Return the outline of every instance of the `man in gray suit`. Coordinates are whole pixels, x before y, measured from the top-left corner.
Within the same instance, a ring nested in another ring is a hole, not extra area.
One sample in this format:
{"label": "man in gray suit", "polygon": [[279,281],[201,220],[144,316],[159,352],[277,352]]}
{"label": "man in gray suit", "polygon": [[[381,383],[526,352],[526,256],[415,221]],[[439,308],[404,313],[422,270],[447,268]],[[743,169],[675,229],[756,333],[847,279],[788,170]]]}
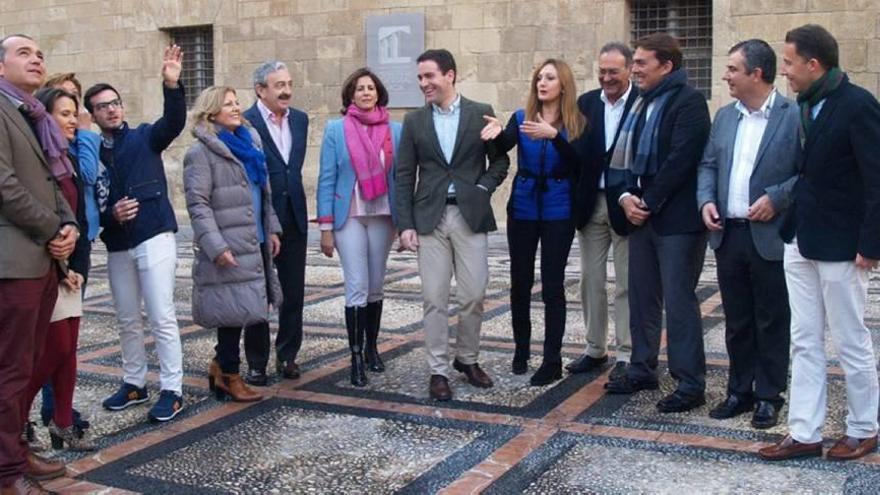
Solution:
{"label": "man in gray suit", "polygon": [[698,173],[697,197],[703,220],[710,232],[710,244],[716,254],[718,278],[726,320],[726,341],[730,362],[727,398],[708,413],[712,418],[725,419],[753,410],[752,425],[756,428],[769,428],[777,424],[787,380],[790,314],[783,268],[783,241],[778,233],[783,211],[789,206],[792,187],[797,178],[797,162],[800,154],[798,106],[778,93],[773,85],[776,68],[776,57],[771,47],[762,40],[753,39],[736,44],[731,49],[723,78],[736,101],[722,108],[717,113]]}
{"label": "man in gray suit", "polygon": [[489,198],[507,175],[509,160],[506,154],[498,152],[493,143],[482,141],[480,137],[484,115],[495,116],[491,106],[461,97],[455,90],[456,66],[452,54],[445,49],[425,51],[417,60],[419,85],[426,98],[426,105],[406,114],[399,148],[396,175],[396,205],[401,246],[418,253],[424,308],[425,345],[431,374],[429,392],[431,399],[450,400],[452,395],[448,382],[449,367],[448,344],[448,305],[451,277],[455,275],[459,313],[454,368],[465,374],[472,385],[483,388],[492,387],[492,379],[478,366],[479,339],[485,291],[488,284],[488,232],[497,229]]}

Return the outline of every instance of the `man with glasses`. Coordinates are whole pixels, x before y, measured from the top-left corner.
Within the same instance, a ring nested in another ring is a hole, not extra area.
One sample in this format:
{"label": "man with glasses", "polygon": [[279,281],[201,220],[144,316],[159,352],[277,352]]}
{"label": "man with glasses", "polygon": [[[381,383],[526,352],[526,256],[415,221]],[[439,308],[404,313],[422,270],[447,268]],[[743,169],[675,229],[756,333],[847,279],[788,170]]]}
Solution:
{"label": "man with glasses", "polygon": [[166,47],[162,68],[164,101],[164,115],[153,124],[142,124],[132,129],[125,120],[125,108],[117,90],[107,83],[94,84],[85,94],[84,104],[102,133],[101,161],[109,172],[110,190],[106,209],[101,212],[102,238],[108,250],[108,274],[119,324],[123,366],[123,385],[102,403],[106,409],[116,411],[150,400],[145,386],[147,367],[140,305],[143,300],[160,363],[161,394],[147,416],[153,421],[169,421],[183,409],[182,386],[182,352],[174,302],[174,288],[177,254],[174,234],[177,228],[174,212],[168,198],[166,179],[161,154],[182,131],[186,120],[186,106],[183,87],[180,83],[182,52],[177,45]]}

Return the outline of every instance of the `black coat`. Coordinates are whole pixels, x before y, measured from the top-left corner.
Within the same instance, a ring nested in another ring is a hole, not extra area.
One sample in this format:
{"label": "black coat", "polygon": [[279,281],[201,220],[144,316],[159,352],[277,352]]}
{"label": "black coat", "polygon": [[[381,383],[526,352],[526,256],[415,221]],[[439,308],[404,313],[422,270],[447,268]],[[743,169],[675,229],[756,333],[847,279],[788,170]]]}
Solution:
{"label": "black coat", "polygon": [[796,236],[800,252],[805,258],[820,261],[853,261],[857,253],[869,259],[880,259],[880,105],[875,97],[862,88],[852,84],[845,78],[841,85],[829,95],[806,136],[798,180],[793,195],[794,203],[781,230],[783,239],[788,243]]}
{"label": "black coat", "polygon": [[[605,150],[606,134],[604,115],[605,105],[601,98],[602,89],[596,89],[581,95],[578,99],[578,107],[587,120],[587,127],[584,133],[576,142],[578,151],[581,157],[581,168],[574,197],[573,212],[576,226],[579,230],[584,227],[594,212],[600,177],[608,168],[613,147],[609,151]],[[622,209],[617,202],[617,197],[606,196],[609,218],[612,228],[621,236],[628,233],[627,221]],[[627,99],[621,120],[617,129],[613,130],[616,139],[629,111],[639,92],[637,87],[633,84]]]}
{"label": "black coat", "polygon": [[[648,220],[659,235],[672,235],[703,232],[705,228],[698,208],[696,199],[697,171],[711,128],[711,121],[705,97],[689,85],[684,85],[666,103],[659,123],[657,156],[659,163],[657,172],[651,176],[642,176],[637,185],[635,176],[629,186],[628,191],[642,198],[652,214]],[[644,122],[637,123],[634,139],[637,143]]]}

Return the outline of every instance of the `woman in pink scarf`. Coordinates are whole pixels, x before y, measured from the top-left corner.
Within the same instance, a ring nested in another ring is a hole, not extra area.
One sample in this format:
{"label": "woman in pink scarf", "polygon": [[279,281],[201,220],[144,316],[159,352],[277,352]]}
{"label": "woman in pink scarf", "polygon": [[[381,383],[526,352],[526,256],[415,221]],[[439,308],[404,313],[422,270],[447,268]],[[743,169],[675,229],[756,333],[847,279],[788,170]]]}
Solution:
{"label": "woman in pink scarf", "polygon": [[383,372],[384,366],[377,348],[383,301],[383,289],[387,258],[395,232],[395,220],[393,202],[393,172],[401,125],[390,121],[387,110],[388,92],[378,77],[365,67],[348,76],[342,90],[343,118],[327,121],[322,144],[317,195],[318,220],[321,230],[321,250],[327,256],[332,258],[334,249],[339,252],[345,283],[345,319],[352,359],[351,384],[362,388],[367,382],[366,371]]}

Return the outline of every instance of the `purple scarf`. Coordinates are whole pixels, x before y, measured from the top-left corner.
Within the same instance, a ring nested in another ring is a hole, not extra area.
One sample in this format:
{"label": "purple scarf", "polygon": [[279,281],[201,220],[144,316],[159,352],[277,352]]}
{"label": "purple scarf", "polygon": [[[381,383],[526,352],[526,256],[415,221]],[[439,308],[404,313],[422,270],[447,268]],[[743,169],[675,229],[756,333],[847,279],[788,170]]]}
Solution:
{"label": "purple scarf", "polygon": [[346,144],[362,195],[365,200],[372,200],[387,193],[388,189],[384,168],[380,159],[380,150],[385,149],[385,163],[390,165],[393,161],[388,112],[384,107],[377,106],[373,111],[366,112],[352,104],[347,108],[343,123]]}
{"label": "purple scarf", "polygon": [[15,86],[4,78],[0,78],[0,92],[12,98],[23,102],[23,109],[29,118],[33,121],[37,136],[53,175],[58,181],[73,175],[73,168],[67,155],[68,142],[54,118],[49,115],[41,102],[28,93]]}

